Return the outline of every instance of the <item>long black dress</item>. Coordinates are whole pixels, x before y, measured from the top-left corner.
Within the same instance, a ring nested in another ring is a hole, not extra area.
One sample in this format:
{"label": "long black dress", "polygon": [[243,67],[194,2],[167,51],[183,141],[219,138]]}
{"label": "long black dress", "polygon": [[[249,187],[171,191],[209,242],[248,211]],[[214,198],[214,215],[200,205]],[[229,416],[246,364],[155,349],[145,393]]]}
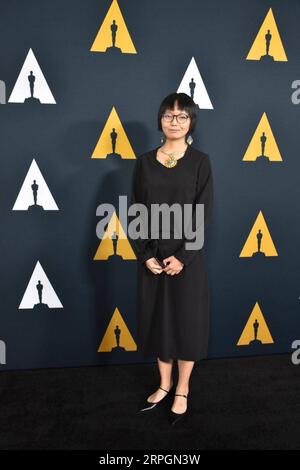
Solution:
{"label": "long black dress", "polygon": [[[170,358],[195,361],[205,358],[207,354],[209,331],[209,287],[204,254],[205,239],[202,249],[195,250],[186,250],[184,232],[182,238],[162,239],[159,234],[158,238],[138,239],[132,240],[132,245],[138,261],[137,274],[137,349],[148,355],[166,361]],[[204,222],[205,234],[208,223],[211,219],[213,196],[213,181],[209,156],[193,147],[189,146],[174,168],[168,168],[156,159],[158,147],[139,156],[135,164],[132,183],[131,203],[144,203],[150,212],[151,204],[178,203],[182,206],[187,203],[204,203]],[[154,274],[147,268],[145,261],[154,256],[162,260],[172,254],[185,265],[179,274],[172,275],[164,273]],[[193,216],[193,225],[195,218],[195,210]]]}

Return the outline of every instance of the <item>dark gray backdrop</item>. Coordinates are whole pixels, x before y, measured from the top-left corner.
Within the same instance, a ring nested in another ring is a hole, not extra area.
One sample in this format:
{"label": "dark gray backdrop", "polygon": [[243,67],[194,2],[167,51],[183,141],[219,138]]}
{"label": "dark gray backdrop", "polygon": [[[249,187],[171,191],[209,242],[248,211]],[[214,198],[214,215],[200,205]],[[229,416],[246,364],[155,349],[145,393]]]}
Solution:
{"label": "dark gray backdrop", "polygon": [[[89,50],[110,5],[110,0],[1,1],[0,18],[1,78],[6,82],[9,97],[29,49],[32,48],[57,103],[34,108],[13,104],[1,105],[0,172],[1,247],[1,300],[0,337],[7,345],[7,363],[2,369],[90,365],[104,363],[128,363],[148,360],[138,352],[101,353],[97,350],[114,310],[118,307],[133,336],[136,331],[136,262],[112,259],[108,262],[92,261],[99,243],[95,233],[97,205],[104,201],[117,205],[119,195],[129,194],[134,160],[91,160],[91,155],[111,110],[115,105],[136,156],[160,144],[155,115],[163,97],[177,89],[190,60],[194,56],[215,110],[200,110],[198,127],[193,144],[210,155],[214,175],[215,191],[214,219],[206,249],[211,289],[211,329],[209,357],[287,352],[298,334],[299,320],[299,151],[299,107],[291,103],[291,82],[299,77],[300,5],[298,1],[226,0],[152,0],[119,0],[120,7],[137,52],[114,57]],[[35,158],[60,209],[56,212],[46,211],[42,214],[11,211],[33,157]],[[272,7],[288,60],[268,65],[244,60],[270,6]],[[261,115],[266,111],[284,162],[261,168],[241,161]],[[41,315],[33,310],[18,310],[19,305],[38,259],[64,307]],[[260,261],[238,257],[259,211],[263,211],[279,256]],[[258,301],[275,342],[256,351],[236,344],[256,301]]]}

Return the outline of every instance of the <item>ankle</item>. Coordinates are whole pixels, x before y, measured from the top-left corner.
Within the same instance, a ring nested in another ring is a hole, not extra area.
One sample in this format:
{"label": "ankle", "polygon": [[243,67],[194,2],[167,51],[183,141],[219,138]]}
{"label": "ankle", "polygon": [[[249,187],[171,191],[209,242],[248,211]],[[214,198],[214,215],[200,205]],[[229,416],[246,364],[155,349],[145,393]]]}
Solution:
{"label": "ankle", "polygon": [[179,394],[188,395],[189,391],[189,388],[187,387],[182,386],[178,387],[177,385],[176,392],[174,393]]}
{"label": "ankle", "polygon": [[160,383],[160,387],[162,387],[164,389],[168,390],[172,387],[173,383],[173,381],[171,378],[170,382],[162,382]]}

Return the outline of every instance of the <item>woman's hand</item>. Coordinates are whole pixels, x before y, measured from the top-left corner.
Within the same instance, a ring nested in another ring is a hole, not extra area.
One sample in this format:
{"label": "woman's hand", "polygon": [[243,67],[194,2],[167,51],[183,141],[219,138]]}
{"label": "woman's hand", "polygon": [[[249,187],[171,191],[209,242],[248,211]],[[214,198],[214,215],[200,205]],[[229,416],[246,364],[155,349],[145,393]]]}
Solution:
{"label": "woman's hand", "polygon": [[145,261],[145,263],[149,270],[154,274],[159,274],[164,271],[163,270],[162,267],[158,264],[155,258],[156,257],[153,257]]}
{"label": "woman's hand", "polygon": [[164,264],[169,263],[162,271],[163,271],[167,274],[174,275],[180,273],[184,266],[184,264],[180,261],[173,255],[163,260]]}

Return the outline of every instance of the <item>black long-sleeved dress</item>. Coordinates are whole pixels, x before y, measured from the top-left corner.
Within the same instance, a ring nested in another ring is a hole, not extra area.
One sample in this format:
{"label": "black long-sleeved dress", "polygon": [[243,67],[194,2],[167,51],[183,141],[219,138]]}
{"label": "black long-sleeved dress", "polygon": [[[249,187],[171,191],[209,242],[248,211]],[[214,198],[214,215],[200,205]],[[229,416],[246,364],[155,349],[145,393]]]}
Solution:
{"label": "black long-sleeved dress", "polygon": [[[138,261],[137,274],[137,349],[148,355],[167,361],[169,358],[195,361],[205,358],[207,354],[209,331],[209,287],[204,255],[205,239],[202,249],[187,250],[185,244],[184,231],[181,239],[171,238],[175,231],[174,218],[170,238],[163,240],[161,231],[157,236],[150,238],[151,208],[152,203],[171,205],[178,202],[183,209],[186,203],[204,203],[204,234],[211,218],[213,198],[213,180],[209,156],[189,145],[184,156],[178,159],[176,167],[168,168],[156,159],[158,147],[139,156],[135,164],[132,183],[131,203],[144,203],[149,211],[147,217],[149,232],[147,239],[132,239],[132,245]],[[172,254],[185,265],[179,274],[172,275],[164,273],[154,274],[147,268],[145,261],[154,256],[162,260]],[[195,211],[193,211],[193,230],[195,226]]]}

